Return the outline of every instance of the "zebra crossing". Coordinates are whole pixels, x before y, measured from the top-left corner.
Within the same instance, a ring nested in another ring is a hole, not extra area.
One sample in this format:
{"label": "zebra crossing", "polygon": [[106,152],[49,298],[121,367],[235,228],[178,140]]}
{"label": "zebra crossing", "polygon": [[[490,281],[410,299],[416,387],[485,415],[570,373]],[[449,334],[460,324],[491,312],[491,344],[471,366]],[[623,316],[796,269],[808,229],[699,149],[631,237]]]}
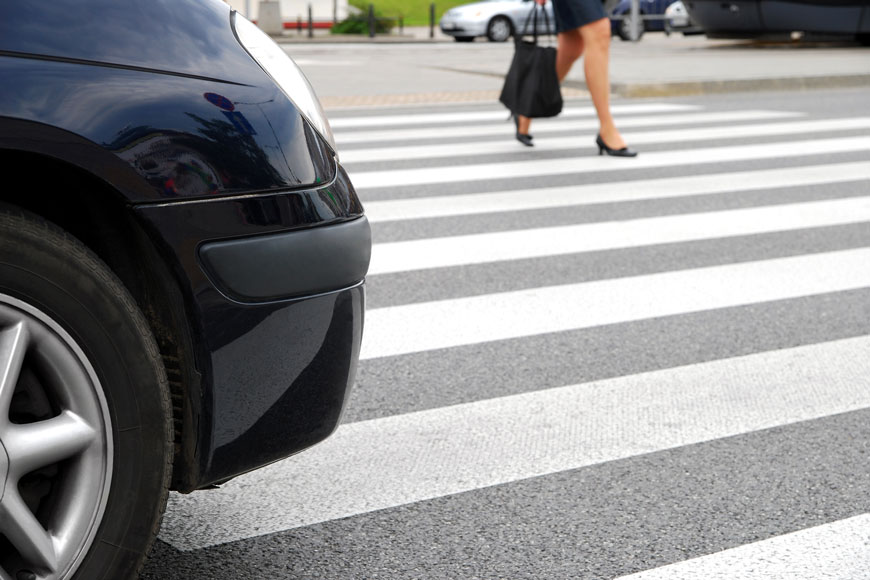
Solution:
{"label": "zebra crossing", "polygon": [[[342,523],[411,507],[424,512],[433,501],[485,502],[479,516],[458,509],[447,526],[423,530],[423,535],[461,543],[449,530],[503,509],[488,494],[529,502],[522,525],[498,531],[491,543],[522,544],[527,553],[548,554],[547,539],[531,541],[522,529],[543,525],[531,513],[573,529],[590,521],[606,545],[631,536],[640,556],[620,558],[581,534],[552,540],[574,564],[554,566],[567,578],[870,578],[866,546],[870,538],[870,496],[857,505],[835,498],[836,489],[815,489],[826,476],[790,470],[783,478],[813,490],[792,493],[818,510],[765,518],[763,503],[727,514],[700,514],[698,548],[673,550],[681,533],[665,525],[641,535],[602,505],[640,505],[669,485],[690,488],[689,476],[663,475],[645,464],[707,448],[725,450],[758,479],[683,457],[701,479],[732,481],[735,498],[761,495],[778,462],[798,461],[793,452],[778,454],[780,432],[798,438],[822,425],[859,423],[870,401],[870,116],[823,117],[811,111],[758,108],[717,110],[693,103],[636,102],[613,107],[627,141],[642,152],[636,160],[599,157],[593,146],[595,120],[592,108],[571,102],[561,118],[534,122],[535,148],[515,144],[503,111],[493,106],[443,109],[344,112],[331,119],[342,159],[372,222],[374,242],[358,381],[344,423],[333,437],[307,452],[231,481],[218,490],[171,498],[159,539],[184,553]],[[393,578],[526,577],[525,572],[479,556],[477,575],[458,576],[434,569],[396,570]],[[621,469],[652,478],[608,502],[606,488],[577,486],[608,470]],[[716,492],[718,481],[682,496],[657,516],[665,523],[708,503],[728,502]],[[845,430],[834,448],[807,438],[807,457],[865,452],[870,443]],[[837,464],[841,484],[861,488],[870,470],[867,465]],[[555,477],[581,492],[582,500],[528,491],[549,488]],[[346,578],[371,577],[366,571],[348,571]],[[574,505],[553,515],[550,504]],[[788,488],[775,501],[789,505]]]}

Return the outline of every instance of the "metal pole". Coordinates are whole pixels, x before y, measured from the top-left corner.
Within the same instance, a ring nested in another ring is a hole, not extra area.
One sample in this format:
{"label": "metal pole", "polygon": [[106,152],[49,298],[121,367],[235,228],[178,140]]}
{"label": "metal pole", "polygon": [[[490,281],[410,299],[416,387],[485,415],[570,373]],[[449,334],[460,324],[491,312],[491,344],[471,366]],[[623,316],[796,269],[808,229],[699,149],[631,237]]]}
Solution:
{"label": "metal pole", "polygon": [[630,11],[631,23],[630,37],[633,42],[638,42],[640,35],[641,18],[640,11],[640,0],[631,0],[631,9]]}
{"label": "metal pole", "polygon": [[436,8],[435,3],[430,3],[430,38],[434,38],[435,20],[435,14]]}
{"label": "metal pole", "polygon": [[337,15],[338,9],[338,0],[333,0],[333,24],[336,24],[338,21],[338,13]]}
{"label": "metal pole", "polygon": [[374,8],[373,4],[369,4],[368,14],[369,32],[369,37],[374,39],[375,35],[375,27]]}
{"label": "metal pole", "polygon": [[245,17],[252,20],[252,16],[250,8],[250,0],[245,0]]}
{"label": "metal pole", "polygon": [[311,38],[313,37],[313,21],[312,10],[312,6],[309,2],[308,7],[308,37]]}

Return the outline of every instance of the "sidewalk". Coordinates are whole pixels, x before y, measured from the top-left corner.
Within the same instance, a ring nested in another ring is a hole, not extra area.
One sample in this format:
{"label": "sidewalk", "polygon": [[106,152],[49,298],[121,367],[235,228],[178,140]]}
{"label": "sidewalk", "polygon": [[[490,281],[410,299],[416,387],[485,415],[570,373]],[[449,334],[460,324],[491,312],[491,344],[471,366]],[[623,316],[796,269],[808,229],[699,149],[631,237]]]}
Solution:
{"label": "sidewalk", "polygon": [[273,36],[278,43],[358,43],[362,42],[371,43],[403,43],[454,42],[453,38],[442,33],[436,24],[433,31],[428,27],[404,27],[401,32],[397,28],[389,34],[379,34],[372,38],[365,35],[337,34],[331,34],[328,29],[312,29],[313,37],[308,37],[308,31],[304,22],[301,31],[295,28],[285,29],[281,35]]}
{"label": "sidewalk", "polygon": [[[734,40],[711,40],[702,35],[686,36],[680,34],[648,33],[637,43],[625,42],[614,37],[611,46],[611,88],[614,95],[624,97],[655,97],[772,90],[803,90],[824,88],[867,87],[870,99],[870,48],[843,43],[768,43]],[[465,94],[457,99],[475,100],[472,93],[480,93],[490,100],[501,85],[513,51],[511,43],[490,43],[480,39],[473,43],[457,43],[436,29],[431,39],[429,27],[406,27],[403,33],[379,36],[331,35],[325,30],[315,30],[313,39],[292,30],[275,39],[293,55],[318,54],[322,59],[310,61],[311,66],[303,66],[322,99],[335,104],[331,106],[425,102],[438,93],[437,101],[450,100],[450,94]],[[584,95],[586,88],[582,63],[577,63],[562,85],[567,97]],[[354,67],[347,70],[326,61],[327,55],[335,60],[353,59]],[[328,75],[315,67],[329,63]]]}

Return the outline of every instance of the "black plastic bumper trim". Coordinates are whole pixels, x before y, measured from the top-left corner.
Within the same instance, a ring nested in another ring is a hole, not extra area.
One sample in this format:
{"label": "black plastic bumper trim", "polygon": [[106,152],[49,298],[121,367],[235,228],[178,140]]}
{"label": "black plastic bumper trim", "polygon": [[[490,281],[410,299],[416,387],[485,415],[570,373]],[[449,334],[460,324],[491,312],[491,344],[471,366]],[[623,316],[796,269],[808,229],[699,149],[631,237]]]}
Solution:
{"label": "black plastic bumper trim", "polygon": [[262,302],[315,295],[351,287],[363,280],[368,269],[371,253],[371,230],[367,219],[363,216],[352,221],[306,229],[240,239],[205,243],[200,247],[199,254],[203,269],[216,287],[229,298],[242,302]]}

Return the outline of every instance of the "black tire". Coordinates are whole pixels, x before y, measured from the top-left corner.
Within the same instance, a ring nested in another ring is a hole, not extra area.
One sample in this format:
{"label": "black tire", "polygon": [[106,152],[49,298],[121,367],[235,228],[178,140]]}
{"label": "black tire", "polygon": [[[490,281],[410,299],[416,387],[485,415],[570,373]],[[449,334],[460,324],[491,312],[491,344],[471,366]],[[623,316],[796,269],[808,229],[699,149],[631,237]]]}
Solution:
{"label": "black tire", "polygon": [[[15,391],[5,409],[0,391],[0,441],[21,423],[48,433],[59,417],[74,419],[53,428],[57,438],[66,441],[81,436],[80,443],[69,443],[65,452],[42,446],[38,453],[12,450],[15,441],[7,437],[9,480],[0,504],[0,514],[6,509],[6,521],[0,516],[0,577],[25,578],[31,570],[39,580],[119,580],[137,577],[158,531],[168,492],[172,458],[171,408],[165,372],[149,326],[125,287],[93,252],[61,229],[32,214],[0,204],[0,366],[10,362],[21,371],[11,382]],[[49,539],[60,530],[75,531],[67,546],[44,556],[37,549],[42,538],[39,526]],[[28,535],[12,534],[9,529],[28,524]],[[10,493],[17,478],[20,494]],[[18,521],[8,515],[17,508]],[[34,467],[37,459],[46,465]]]}
{"label": "black tire", "polygon": [[508,40],[514,32],[510,19],[504,16],[496,16],[488,23],[486,36],[490,42],[503,42]]}
{"label": "black tire", "polygon": [[[623,14],[623,18],[620,22],[617,28],[617,33],[621,40],[626,41],[631,41],[631,17],[629,13]],[[645,31],[645,22],[641,20],[638,32],[638,41],[641,39]],[[641,13],[641,18],[644,16]]]}
{"label": "black tire", "polygon": [[474,37],[472,36],[457,36],[453,39],[457,42],[472,42],[474,41]]}

